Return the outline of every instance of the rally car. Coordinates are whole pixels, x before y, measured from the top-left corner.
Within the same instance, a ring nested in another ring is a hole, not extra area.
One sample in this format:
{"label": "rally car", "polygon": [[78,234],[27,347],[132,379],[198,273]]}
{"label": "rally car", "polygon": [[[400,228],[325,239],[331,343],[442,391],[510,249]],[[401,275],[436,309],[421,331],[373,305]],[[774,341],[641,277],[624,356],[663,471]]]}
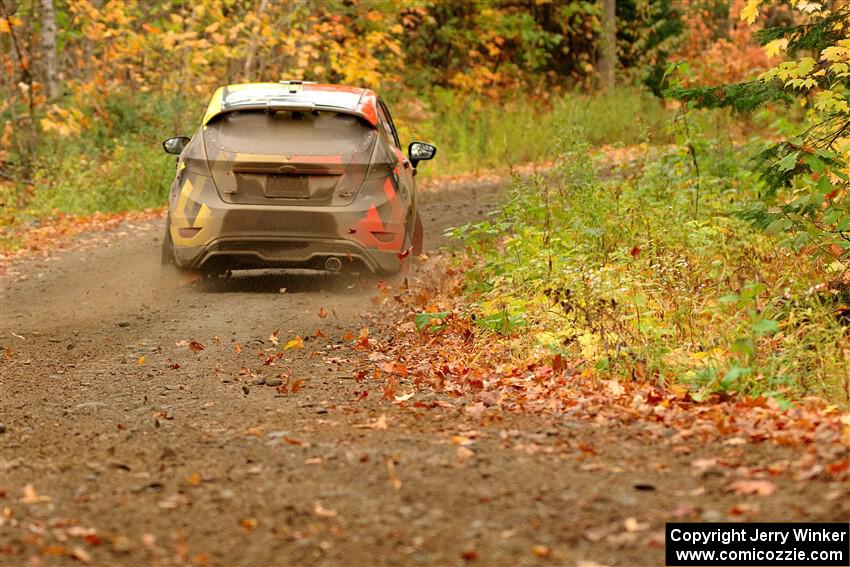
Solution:
{"label": "rally car", "polygon": [[162,249],[162,262],[183,269],[215,274],[235,269],[268,268],[306,268],[336,271],[347,269],[385,274],[398,272],[410,255],[420,252],[423,237],[422,224],[417,212],[414,178],[418,162],[434,158],[437,148],[424,142],[411,142],[405,156],[388,108],[372,89],[294,81],[239,84],[219,88],[212,97],[202,121],[192,137],[173,137],[162,142],[165,152],[179,156],[168,202],[168,214]]}

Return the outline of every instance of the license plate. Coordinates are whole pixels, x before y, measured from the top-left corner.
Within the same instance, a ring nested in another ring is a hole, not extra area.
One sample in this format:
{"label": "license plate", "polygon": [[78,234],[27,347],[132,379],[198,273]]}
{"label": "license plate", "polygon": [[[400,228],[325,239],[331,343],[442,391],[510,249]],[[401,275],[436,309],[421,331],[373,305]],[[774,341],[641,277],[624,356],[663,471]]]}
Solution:
{"label": "license plate", "polygon": [[267,178],[264,192],[266,197],[275,198],[309,198],[308,176],[286,175],[268,175]]}

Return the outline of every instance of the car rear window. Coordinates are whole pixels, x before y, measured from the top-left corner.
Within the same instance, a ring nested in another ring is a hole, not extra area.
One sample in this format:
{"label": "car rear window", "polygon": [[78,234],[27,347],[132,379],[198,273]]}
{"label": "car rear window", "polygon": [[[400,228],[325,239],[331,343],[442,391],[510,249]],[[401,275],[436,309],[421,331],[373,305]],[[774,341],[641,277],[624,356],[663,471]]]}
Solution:
{"label": "car rear window", "polygon": [[341,113],[321,111],[307,112],[279,111],[238,111],[225,114],[209,125],[207,131],[210,140],[224,150],[243,153],[264,154],[333,155],[353,154],[362,151],[369,147],[376,137],[376,131],[355,116]]}

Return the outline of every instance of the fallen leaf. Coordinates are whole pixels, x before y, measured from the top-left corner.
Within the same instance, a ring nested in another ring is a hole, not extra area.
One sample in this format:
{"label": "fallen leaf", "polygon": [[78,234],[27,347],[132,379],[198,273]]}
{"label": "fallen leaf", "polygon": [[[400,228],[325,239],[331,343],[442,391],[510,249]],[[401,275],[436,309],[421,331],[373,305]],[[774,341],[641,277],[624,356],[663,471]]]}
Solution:
{"label": "fallen leaf", "polygon": [[649,523],[640,523],[637,519],[633,517],[628,517],[624,522],[624,526],[627,532],[632,533],[639,531],[645,530],[649,527]]}
{"label": "fallen leaf", "polygon": [[727,488],[730,491],[743,495],[751,495],[768,496],[774,493],[776,489],[776,485],[772,482],[767,480],[738,480],[731,483]]}
{"label": "fallen leaf", "polygon": [[395,464],[392,459],[387,459],[386,464],[388,475],[388,477],[390,484],[394,490],[400,490],[402,483],[398,476],[397,476]]}
{"label": "fallen leaf", "polygon": [[195,353],[202,351],[206,348],[203,344],[197,341],[191,341],[188,345],[189,349],[191,350]]}
{"label": "fallen leaf", "polygon": [[284,350],[295,349],[299,349],[303,348],[303,340],[300,336],[296,336],[295,338],[287,342],[284,346]]}
{"label": "fallen leaf", "polygon": [[278,334],[280,329],[276,329],[268,338],[268,340],[271,341],[274,346],[278,346],[279,345],[279,341]]}
{"label": "fallen leaf", "polygon": [[92,558],[90,554],[85,550],[81,547],[75,546],[69,554],[72,557],[85,564],[88,564],[92,562]]}
{"label": "fallen leaf", "polygon": [[336,517],[338,514],[336,510],[331,509],[327,509],[322,506],[320,502],[316,501],[314,504],[314,514],[321,517]]}
{"label": "fallen leaf", "polygon": [[103,543],[103,539],[95,533],[90,533],[83,536],[83,540],[90,546],[98,546]]}
{"label": "fallen leaf", "polygon": [[457,460],[462,463],[463,463],[475,456],[475,452],[468,448],[463,446],[457,447],[456,454]]}
{"label": "fallen leaf", "polygon": [[145,365],[145,358],[146,357],[142,356],[138,358],[137,363],[140,367],[141,366]]}
{"label": "fallen leaf", "polygon": [[625,393],[625,389],[619,381],[615,380],[605,380],[604,382],[606,387],[613,397],[617,398],[621,396]]}
{"label": "fallen leaf", "polygon": [[28,504],[41,502],[45,501],[49,501],[49,498],[39,496],[33,484],[29,483],[24,486],[23,492],[23,496],[21,500],[24,503],[28,503]]}
{"label": "fallen leaf", "polygon": [[552,553],[551,549],[544,545],[534,545],[531,549],[532,554],[537,557],[542,558],[547,558],[551,557]]}
{"label": "fallen leaf", "polygon": [[320,309],[318,313],[318,316],[321,318],[325,318],[328,316],[328,312],[323,308],[325,307],[320,307]]}

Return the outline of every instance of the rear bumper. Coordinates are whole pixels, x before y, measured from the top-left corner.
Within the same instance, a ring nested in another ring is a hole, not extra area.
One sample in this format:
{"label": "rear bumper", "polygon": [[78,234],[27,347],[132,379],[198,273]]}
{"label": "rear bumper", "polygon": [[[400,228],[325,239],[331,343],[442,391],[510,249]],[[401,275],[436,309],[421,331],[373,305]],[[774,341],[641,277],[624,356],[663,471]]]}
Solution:
{"label": "rear bumper", "polygon": [[335,257],[341,261],[343,270],[357,270],[365,268],[374,273],[394,273],[402,266],[396,252],[369,250],[354,242],[338,239],[316,238],[259,237],[241,236],[215,239],[208,244],[196,247],[175,246],[175,254],[178,264],[188,269],[217,271],[228,269],[276,268],[302,268],[323,269],[327,258]]}
{"label": "rear bumper", "polygon": [[226,267],[229,263],[236,267],[314,267],[328,257],[338,257],[344,265],[358,261],[374,272],[397,272],[402,264],[398,256],[405,244],[406,219],[410,216],[409,199],[402,199],[389,185],[382,191],[361,191],[351,204],[344,206],[320,206],[275,204],[263,205],[224,203],[210,178],[190,172],[182,182],[174,181],[169,206],[169,230],[173,243],[175,260],[179,266],[190,269],[211,268],[213,263]]}

